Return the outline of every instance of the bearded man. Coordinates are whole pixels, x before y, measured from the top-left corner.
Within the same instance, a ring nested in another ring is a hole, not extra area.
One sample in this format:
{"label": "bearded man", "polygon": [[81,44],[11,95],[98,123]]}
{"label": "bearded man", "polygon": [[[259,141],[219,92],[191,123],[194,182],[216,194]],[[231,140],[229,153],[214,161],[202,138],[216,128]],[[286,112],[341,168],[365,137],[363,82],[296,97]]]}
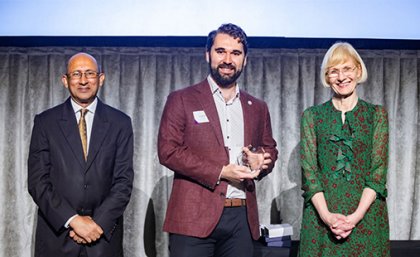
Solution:
{"label": "bearded man", "polygon": [[209,75],[205,80],[197,84],[171,93],[168,97],[162,116],[158,138],[158,152],[160,163],[174,172],[174,180],[163,229],[170,234],[170,257],[220,256],[253,257],[253,240],[259,239],[259,221],[254,181],[262,178],[272,170],[277,157],[276,143],[272,136],[271,123],[267,104],[240,89],[237,80],[246,65],[248,47],[246,34],[241,28],[233,24],[224,24],[208,34],[206,49],[206,59],[209,64]]}

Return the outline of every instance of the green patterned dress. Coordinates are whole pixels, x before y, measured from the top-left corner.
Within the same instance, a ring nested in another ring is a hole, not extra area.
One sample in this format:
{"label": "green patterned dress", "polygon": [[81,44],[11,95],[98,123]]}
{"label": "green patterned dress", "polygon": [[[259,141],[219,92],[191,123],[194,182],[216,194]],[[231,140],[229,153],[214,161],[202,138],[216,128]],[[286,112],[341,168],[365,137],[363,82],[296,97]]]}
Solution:
{"label": "green patterned dress", "polygon": [[[386,110],[381,106],[373,105],[360,99],[352,111],[346,113],[345,124],[342,123],[341,112],[335,109],[331,100],[323,104],[308,108],[303,114],[301,122],[301,146],[302,184],[304,204],[299,252],[299,256],[356,256],[360,257],[369,256],[390,256],[389,233],[388,213],[385,199],[387,195],[386,184],[388,152],[388,120]],[[348,215],[356,210],[363,191],[367,187],[377,192],[377,197],[363,218],[357,225],[347,239],[337,240],[329,229],[319,217],[311,201],[311,197],[318,192],[323,192],[330,212]]]}

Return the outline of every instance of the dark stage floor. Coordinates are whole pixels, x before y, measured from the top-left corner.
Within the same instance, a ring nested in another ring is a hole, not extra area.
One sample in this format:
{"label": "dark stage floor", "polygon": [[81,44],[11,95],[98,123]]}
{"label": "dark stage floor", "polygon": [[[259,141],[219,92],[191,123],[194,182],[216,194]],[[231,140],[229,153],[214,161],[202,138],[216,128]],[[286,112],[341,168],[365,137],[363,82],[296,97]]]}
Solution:
{"label": "dark stage floor", "polygon": [[[297,252],[299,241],[292,241],[292,248],[287,248],[267,247],[263,245],[263,244],[259,242],[255,242],[255,252],[254,257],[293,257],[297,256]],[[420,257],[420,241],[415,241],[391,241],[391,257]]]}

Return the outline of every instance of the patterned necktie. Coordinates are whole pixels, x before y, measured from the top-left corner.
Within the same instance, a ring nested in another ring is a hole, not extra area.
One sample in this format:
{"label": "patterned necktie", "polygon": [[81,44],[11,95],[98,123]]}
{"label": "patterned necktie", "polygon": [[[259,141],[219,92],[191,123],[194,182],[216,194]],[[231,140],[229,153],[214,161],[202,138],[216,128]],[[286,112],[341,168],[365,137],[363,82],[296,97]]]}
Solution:
{"label": "patterned necktie", "polygon": [[86,114],[88,110],[86,109],[81,109],[80,111],[81,115],[78,126],[82,144],[84,157],[85,161],[87,160],[87,136],[86,125],[85,114]]}

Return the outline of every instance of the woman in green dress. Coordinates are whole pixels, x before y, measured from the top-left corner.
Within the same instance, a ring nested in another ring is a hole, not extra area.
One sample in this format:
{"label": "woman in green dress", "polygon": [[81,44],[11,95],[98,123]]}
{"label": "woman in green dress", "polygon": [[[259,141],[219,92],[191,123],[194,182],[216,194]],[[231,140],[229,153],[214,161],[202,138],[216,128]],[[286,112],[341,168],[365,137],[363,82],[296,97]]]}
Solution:
{"label": "woman in green dress", "polygon": [[367,71],[363,61],[355,49],[350,44],[341,42],[333,45],[327,52],[323,60],[321,70],[321,78],[323,85],[330,88],[333,94],[332,99],[320,105],[311,107],[304,111],[301,122],[301,144],[302,185],[304,204],[299,252],[299,256],[390,256],[388,212],[385,200],[387,196],[386,185],[388,154],[388,119],[386,110],[382,106],[370,104],[357,97],[357,85],[367,80]]}

